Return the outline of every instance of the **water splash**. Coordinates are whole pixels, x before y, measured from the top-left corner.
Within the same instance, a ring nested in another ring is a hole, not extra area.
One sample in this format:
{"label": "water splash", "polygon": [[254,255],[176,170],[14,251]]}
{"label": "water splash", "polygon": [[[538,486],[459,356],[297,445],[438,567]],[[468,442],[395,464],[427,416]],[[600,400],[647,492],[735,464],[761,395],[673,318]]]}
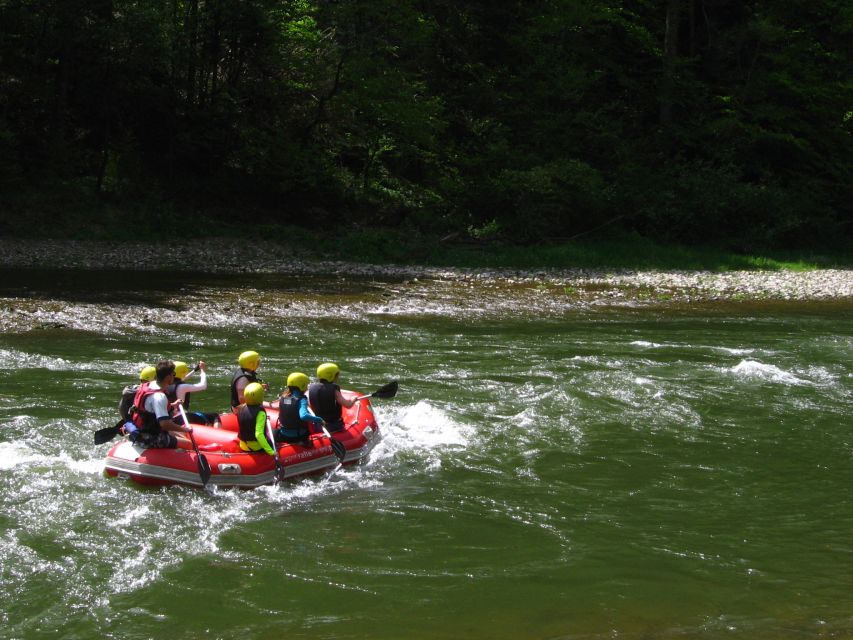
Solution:
{"label": "water splash", "polygon": [[455,421],[449,413],[427,400],[422,400],[411,406],[393,407],[385,411],[389,425],[387,430],[389,440],[406,444],[405,446],[418,450],[433,450],[453,445],[464,446],[468,443],[469,435],[464,427]]}
{"label": "water splash", "polygon": [[0,442],[0,470],[4,471],[8,471],[20,466],[30,464],[40,460],[41,456],[29,448],[25,443],[19,442]]}
{"label": "water splash", "polygon": [[789,372],[775,365],[762,363],[756,360],[743,360],[728,371],[741,378],[762,380],[791,385],[805,385],[810,383]]}

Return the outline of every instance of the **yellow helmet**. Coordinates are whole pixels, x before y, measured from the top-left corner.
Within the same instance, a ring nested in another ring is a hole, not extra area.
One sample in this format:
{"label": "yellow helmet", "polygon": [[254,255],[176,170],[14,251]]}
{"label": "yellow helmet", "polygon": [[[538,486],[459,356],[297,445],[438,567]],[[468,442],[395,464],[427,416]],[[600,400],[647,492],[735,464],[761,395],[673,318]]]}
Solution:
{"label": "yellow helmet", "polygon": [[263,401],[264,390],[261,384],[254,382],[248,384],[245,388],[243,393],[245,402],[248,405],[260,405]]}
{"label": "yellow helmet", "polygon": [[309,379],[306,374],[299,372],[293,372],[287,377],[286,384],[287,387],[295,387],[304,392],[308,389]]}
{"label": "yellow helmet", "polygon": [[241,368],[253,371],[257,369],[260,363],[260,355],[255,351],[243,351],[238,358],[238,362]]}
{"label": "yellow helmet", "polygon": [[153,381],[156,377],[156,367],[148,365],[142,368],[139,375],[140,381]]}
{"label": "yellow helmet", "polygon": [[184,379],[189,372],[191,368],[185,362],[179,361],[175,361],[175,376],[179,378]]}
{"label": "yellow helmet", "polygon": [[339,374],[340,370],[337,364],[327,362],[318,366],[317,371],[317,378],[330,382],[334,381],[336,376]]}

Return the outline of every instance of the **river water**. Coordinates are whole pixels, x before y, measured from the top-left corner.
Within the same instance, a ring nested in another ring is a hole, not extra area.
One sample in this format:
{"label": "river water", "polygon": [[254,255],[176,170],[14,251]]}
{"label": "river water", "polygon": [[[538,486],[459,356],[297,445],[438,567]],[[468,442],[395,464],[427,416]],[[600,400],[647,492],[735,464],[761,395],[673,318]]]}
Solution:
{"label": "river water", "polygon": [[[811,305],[591,306],[530,287],[476,287],[462,283],[311,278],[133,274],[117,272],[4,271],[0,281],[0,638],[473,638],[512,639],[853,638],[853,312],[851,303]],[[261,375],[278,390],[287,374],[331,359],[341,364],[343,387],[368,392],[395,378],[401,382],[397,398],[373,402],[384,437],[366,464],[323,477],[254,490],[145,489],[101,475],[108,445],[93,446],[92,431],[115,423],[118,394],[143,365],[164,357],[209,363],[209,390],[195,399],[194,409],[223,410],[237,354],[248,348],[262,353]]]}

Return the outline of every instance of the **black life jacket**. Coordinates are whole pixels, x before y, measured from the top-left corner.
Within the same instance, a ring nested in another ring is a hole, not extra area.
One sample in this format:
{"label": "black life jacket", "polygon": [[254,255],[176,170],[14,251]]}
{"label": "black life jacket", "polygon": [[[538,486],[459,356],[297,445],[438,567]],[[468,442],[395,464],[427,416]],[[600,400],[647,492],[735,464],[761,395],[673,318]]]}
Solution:
{"label": "black life jacket", "polygon": [[310,404],[315,414],[320,417],[328,423],[337,423],[341,421],[342,417],[341,411],[342,409],[341,405],[337,402],[336,393],[340,388],[337,384],[329,382],[318,382],[310,385],[308,391],[310,398]]}
{"label": "black life jacket", "polygon": [[145,382],[139,386],[134,399],[131,419],[135,426],[144,432],[156,435],[161,431],[159,423],[156,414],[145,409],[145,401],[151,396],[157,393],[161,393],[164,391],[158,388],[152,389],[149,382]]}
{"label": "black life jacket", "polygon": [[233,374],[230,386],[231,392],[231,407],[237,407],[240,403],[237,392],[237,383],[240,378],[247,378],[248,383],[260,381],[255,371],[248,370],[238,367]]}
{"label": "black life jacket", "polygon": [[[174,383],[170,385],[164,390],[170,403],[176,402],[178,398],[178,387],[183,383],[182,379],[176,378],[175,379]],[[192,393],[186,393],[183,405],[184,409],[188,412]]]}
{"label": "black life jacket", "polygon": [[121,397],[118,406],[118,410],[122,419],[126,422],[131,420],[131,408],[133,407],[136,394],[141,384],[127,385],[122,391]]}
{"label": "black life jacket", "polygon": [[285,434],[288,438],[301,439],[307,438],[310,434],[309,423],[300,419],[299,414],[299,407],[302,396],[296,397],[291,395],[279,398],[279,410],[278,425],[288,433]]}
{"label": "black life jacket", "polygon": [[239,439],[245,442],[256,441],[255,428],[257,416],[263,409],[263,405],[242,405],[237,413],[239,429]]}

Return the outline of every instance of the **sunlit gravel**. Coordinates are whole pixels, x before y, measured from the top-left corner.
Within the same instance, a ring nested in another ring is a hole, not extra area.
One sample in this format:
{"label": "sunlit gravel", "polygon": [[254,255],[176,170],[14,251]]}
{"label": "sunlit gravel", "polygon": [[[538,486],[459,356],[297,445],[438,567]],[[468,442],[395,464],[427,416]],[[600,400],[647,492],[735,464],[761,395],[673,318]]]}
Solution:
{"label": "sunlit gravel", "polygon": [[[188,243],[149,244],[61,240],[28,240],[0,238],[0,268],[51,268],[190,271],[217,274],[271,274],[325,276],[373,283],[372,291],[340,301],[345,313],[360,316],[367,314],[442,314],[448,311],[480,314],[514,309],[539,313],[559,313],[567,309],[609,306],[661,306],[712,303],[718,301],[822,301],[853,299],[853,269],[825,269],[806,271],[655,271],[566,269],[479,269],[367,264],[314,260],[294,256],[287,248],[270,241],[236,242],[225,239],[194,240]],[[316,300],[294,301],[309,316]],[[20,308],[19,304],[5,309],[7,315]]]}

